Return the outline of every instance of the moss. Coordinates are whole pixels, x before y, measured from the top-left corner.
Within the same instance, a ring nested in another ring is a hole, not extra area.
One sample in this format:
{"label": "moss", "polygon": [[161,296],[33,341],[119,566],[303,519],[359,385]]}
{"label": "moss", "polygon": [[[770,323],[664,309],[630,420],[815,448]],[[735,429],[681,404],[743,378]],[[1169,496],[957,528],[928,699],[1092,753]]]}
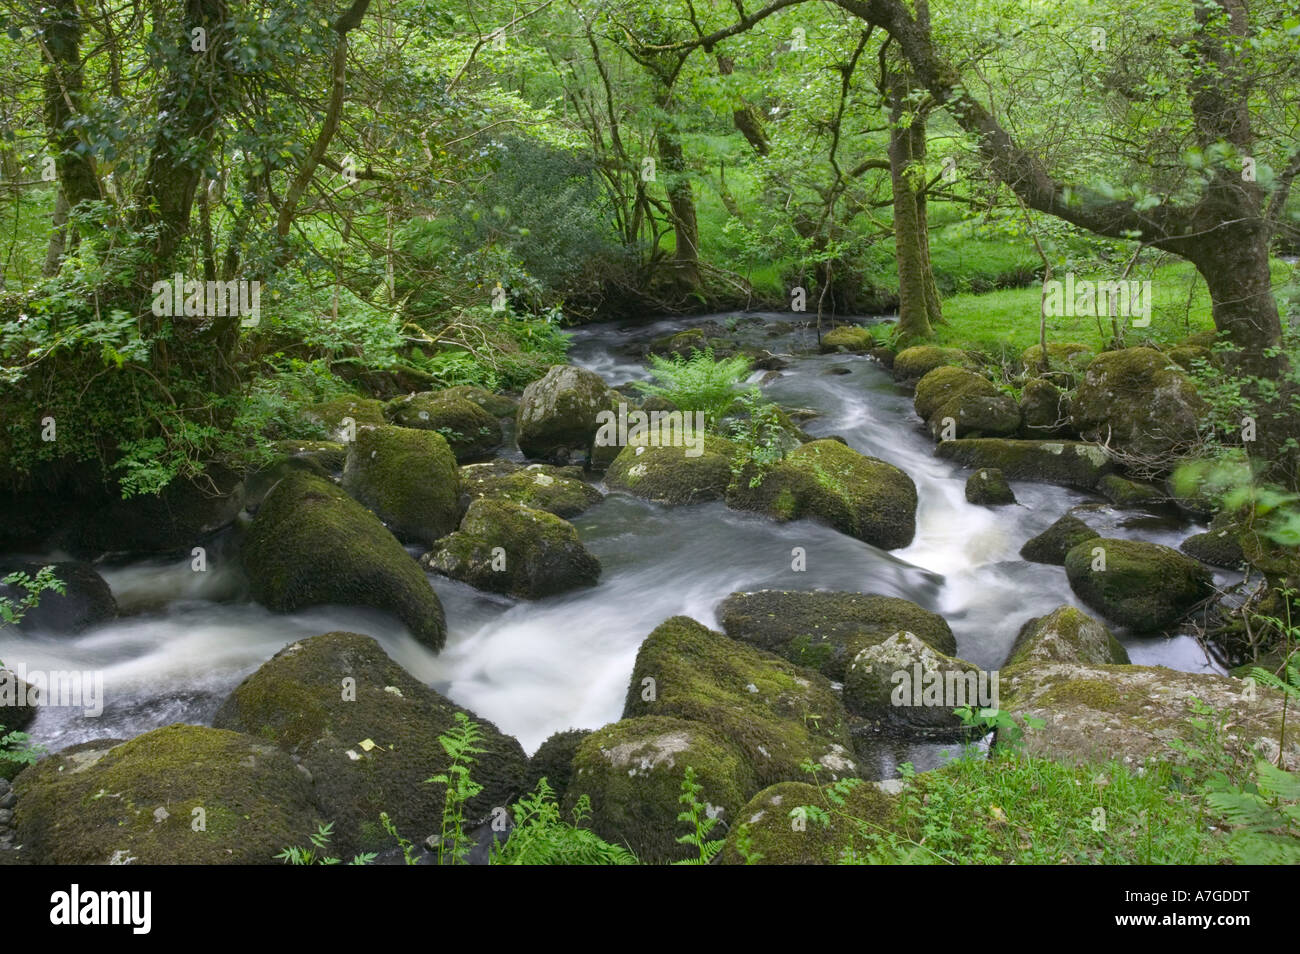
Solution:
{"label": "moss", "polygon": [[1080,519],[1070,514],[1065,514],[1044,531],[1026,542],[1020,550],[1020,556],[1028,561],[1053,565],[1064,566],[1066,554],[1075,546],[1085,541],[1098,538],[1099,534]]}
{"label": "moss", "polygon": [[732,594],[718,607],[718,616],[727,635],[802,665],[810,665],[817,659],[816,669],[833,679],[843,680],[849,660],[865,646],[883,641],[898,631],[910,631],[941,652],[951,655],[956,653],[956,640],[945,619],[907,600],[890,596],[822,591],[808,592],[767,590]]}
{"label": "moss", "polygon": [[1012,436],[1019,432],[1022,422],[1020,408],[1010,396],[1000,393],[993,396],[966,394],[954,398],[939,408],[929,421],[929,430],[935,440],[943,439],[950,426],[954,437]]}
{"label": "moss", "polygon": [[[279,849],[302,842],[321,819],[313,803],[310,780],[283,751],[240,733],[189,725],[174,725],[149,732],[125,743],[92,743],[63,751],[21,774],[16,783],[18,804],[15,818],[24,850],[40,864],[99,864],[132,862],[144,864],[272,864]],[[201,831],[192,827],[200,817],[206,823]]]}
{"label": "moss", "polygon": [[[1076,342],[1049,342],[1047,346],[1048,362],[1048,371],[1071,373],[1085,370],[1095,357],[1095,351],[1088,345]],[[1042,349],[1041,345],[1034,345],[1025,349],[1021,355],[1021,364],[1028,372],[1039,372]]]}
{"label": "moss", "polygon": [[483,590],[527,598],[538,598],[596,584],[601,570],[598,559],[583,546],[573,525],[549,513],[506,501],[481,498],[471,504],[459,529],[439,542],[438,548],[425,556],[424,563],[429,568]]}
{"label": "moss", "polygon": [[[832,805],[818,787],[802,782],[782,782],[762,790],[742,808],[729,834],[720,857],[721,864],[742,864],[746,862],[738,850],[742,832],[748,839],[750,856],[757,855],[756,864],[779,865],[838,864],[843,853],[852,844],[860,851],[867,846],[863,830],[875,832],[897,828],[897,802],[871,782],[859,781],[849,792],[843,806]],[[829,812],[829,824],[823,825],[806,813],[792,816],[792,811],[810,806]]]}
{"label": "moss", "polygon": [[1035,378],[1028,381],[1021,390],[1020,407],[1022,422],[1022,436],[1028,438],[1045,438],[1070,435],[1068,399],[1065,392],[1055,384],[1043,378]]}
{"label": "moss", "polygon": [[803,762],[818,763],[833,778],[852,774],[855,768],[849,755],[852,745],[843,708],[827,680],[819,674],[801,669],[776,655],[758,650],[713,631],[688,618],[677,616],[658,626],[640,646],[626,698],[624,719],[653,714],[701,721],[719,730],[744,751],[760,783],[803,777]]}
{"label": "moss", "polygon": [[367,606],[394,613],[419,640],[437,651],[445,641],[445,619],[440,601],[416,563],[372,514],[328,481],[298,470],[285,476],[268,495],[242,542],[242,558],[254,599],[273,610],[285,613],[324,603]]}
{"label": "moss", "polygon": [[732,478],[732,460],[738,452],[737,446],[729,440],[712,435],[702,435],[702,454],[688,457],[686,447],[652,446],[644,439],[630,443],[620,451],[606,473],[606,482],[611,489],[623,490],[645,499],[674,506],[722,499]]}
{"label": "moss", "polygon": [[1095,679],[1086,679],[1081,678],[1066,681],[1055,686],[1043,695],[1039,700],[1044,706],[1080,704],[1093,709],[1112,711],[1121,707],[1123,700],[1121,693],[1112,685]]}
{"label": "moss", "polygon": [[1156,506],[1167,502],[1168,498],[1162,490],[1152,485],[1129,480],[1114,474],[1107,474],[1100,479],[1097,489],[1113,504],[1122,508],[1138,508]]}
{"label": "moss", "polygon": [[[962,705],[992,705],[997,699],[979,697],[980,689],[992,693],[992,684],[979,685],[979,668],[959,658],[941,653],[915,635],[904,631],[864,646],[855,653],[847,667],[843,693],[846,708],[851,712],[879,723],[890,723],[916,730],[956,731],[961,727],[951,710]],[[938,699],[931,697],[926,691],[932,685],[939,687]],[[919,688],[913,684],[919,667],[921,682]],[[953,693],[947,691],[951,681]],[[900,682],[900,674],[907,677]]]}
{"label": "moss", "polygon": [[1161,459],[1195,442],[1208,408],[1184,373],[1168,357],[1148,348],[1131,348],[1097,355],[1071,399],[1071,424],[1087,440],[1104,440],[1117,449],[1141,457]]}
{"label": "moss", "polygon": [[[466,711],[408,674],[371,637],[338,631],[290,644],[237,687],[217,713],[214,724],[271,740],[300,760],[313,779],[313,790],[322,815],[336,823],[334,849],[348,853],[392,847],[392,841],[379,824],[379,812],[387,811],[403,834],[419,843],[440,827],[443,791],[425,780],[446,769],[449,759],[437,737],[454,727],[456,711]],[[474,780],[485,787],[466,807],[469,819],[483,817],[521,792],[525,773],[525,757],[517,741],[469,711],[485,737],[473,771]]]}
{"label": "moss", "polygon": [[779,519],[812,518],[884,550],[908,546],[914,537],[917,496],[914,483],[903,471],[881,460],[860,454],[834,440],[818,440],[799,447],[770,470],[758,488],[751,487],[743,474],[728,487],[727,504],[734,509],[762,512]]}
{"label": "moss", "polygon": [[445,389],[437,393],[442,397],[468,400],[478,405],[495,418],[512,417],[517,410],[518,400],[506,395],[496,394],[481,388],[465,385]]}
{"label": "moss", "polygon": [[627,844],[643,863],[663,863],[689,858],[694,850],[675,841],[686,829],[677,817],[682,808],[678,799],[686,767],[690,766],[703,790],[699,796],[724,824],[730,825],[747,800],[760,788],[744,753],[718,730],[699,722],[665,717],[652,716],[624,720],[595,731],[580,744],[573,760],[573,775],[563,806],[567,815],[582,793],[591,796],[592,816],[587,824],[607,841]]}
{"label": "moss", "polygon": [[980,375],[960,367],[942,366],[930,371],[917,382],[914,400],[914,409],[921,418],[928,420],[943,408],[959,398],[970,396],[994,397],[1001,394],[992,382]]}
{"label": "moss", "polygon": [[1195,534],[1183,540],[1180,544],[1180,550],[1200,561],[1213,566],[1237,570],[1245,561],[1245,556],[1240,540],[1240,528],[1226,528]]}
{"label": "moss", "polygon": [[1044,617],[1030,619],[1022,626],[1006,664],[1009,667],[1024,663],[1052,661],[1103,664],[1126,664],[1130,662],[1127,652],[1110,631],[1103,624],[1072,606],[1064,605]]}
{"label": "moss", "polygon": [[895,355],[892,371],[895,380],[906,382],[918,380],[934,369],[945,365],[964,366],[969,362],[964,351],[953,348],[946,348],[924,345],[919,345],[904,349]]}
{"label": "moss", "polygon": [[384,410],[394,424],[408,428],[436,431],[446,439],[458,462],[467,462],[487,458],[502,444],[503,434],[499,420],[477,403],[463,397],[449,396],[444,392],[432,392],[406,396],[389,403]]}
{"label": "moss", "polygon": [[538,748],[529,761],[523,790],[533,792],[542,778],[546,779],[549,786],[555,793],[557,801],[562,802],[568,790],[573,772],[572,761],[580,745],[591,733],[590,729],[570,729],[552,734]]}
{"label": "moss", "polygon": [[282,440],[273,445],[278,452],[292,458],[310,460],[319,465],[321,469],[328,473],[341,473],[345,463],[347,450],[345,444],[329,441],[295,440]]}
{"label": "moss", "polygon": [[1016,503],[1015,495],[1000,470],[983,468],[972,473],[965,484],[965,495],[968,502],[980,505],[1004,505]]}
{"label": "moss", "polygon": [[842,325],[832,329],[821,337],[821,349],[824,354],[839,351],[845,351],[853,353],[864,353],[877,345],[868,328],[852,325]]}
{"label": "moss", "polygon": [[343,489],[376,513],[400,540],[430,545],[456,528],[459,512],[460,478],[455,459],[443,437],[435,432],[385,426],[360,429],[350,447],[342,483]]}
{"label": "moss", "polygon": [[383,403],[377,400],[366,398],[351,397],[337,399],[307,407],[307,413],[319,420],[333,431],[339,431],[343,426],[343,418],[351,418],[357,427],[368,425],[378,426],[386,423]]}
{"label": "moss", "polygon": [[[1065,568],[1072,589],[1086,604],[1112,621],[1139,631],[1158,630],[1176,621],[1198,601],[1213,592],[1209,576],[1199,563],[1173,549],[1144,541],[1099,538],[1078,544],[1066,555]],[[1105,569],[1094,569],[1094,550],[1100,548],[1104,553]]]}
{"label": "moss", "polygon": [[969,438],[941,442],[936,449],[936,455],[964,466],[975,468],[985,467],[999,469],[1010,480],[1039,481],[1092,490],[1103,475],[1115,469],[1104,449],[1095,444],[1067,441],[1017,440],[997,438]]}
{"label": "moss", "polygon": [[597,414],[616,407],[619,397],[596,373],[569,365],[557,365],[550,368],[544,376],[528,385],[523,394],[516,417],[516,440],[521,451],[527,456],[540,459],[567,458],[591,450],[598,426]]}
{"label": "moss", "polygon": [[510,501],[567,519],[578,515],[603,499],[599,490],[563,469],[543,464],[535,464],[524,467],[509,461],[496,461],[490,464],[469,465],[461,469],[462,484],[471,500],[479,498]]}

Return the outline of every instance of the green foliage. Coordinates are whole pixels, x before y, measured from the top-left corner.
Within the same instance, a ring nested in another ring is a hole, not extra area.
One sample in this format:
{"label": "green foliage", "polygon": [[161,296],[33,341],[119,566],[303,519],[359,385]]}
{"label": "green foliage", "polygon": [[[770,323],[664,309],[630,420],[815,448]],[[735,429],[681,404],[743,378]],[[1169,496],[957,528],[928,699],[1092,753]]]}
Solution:
{"label": "green foliage", "polygon": [[1242,511],[1246,516],[1248,526],[1263,537],[1279,545],[1290,547],[1300,546],[1300,495],[1263,478],[1264,463],[1253,461],[1238,451],[1226,451],[1215,458],[1189,462],[1179,467],[1174,474],[1174,489],[1180,496],[1191,497],[1201,494],[1218,501],[1222,509],[1235,514]]}
{"label": "green foliage", "polygon": [[734,404],[740,416],[729,424],[730,437],[739,447],[731,465],[733,475],[739,478],[747,473],[750,487],[758,487],[772,467],[785,456],[783,441],[784,425],[781,412],[778,406],[763,399],[757,388],[751,388],[740,395]]}
{"label": "green foliage", "polygon": [[967,705],[954,709],[954,714],[965,728],[972,730],[981,738],[991,732],[996,733],[997,746],[1018,750],[1024,749],[1024,728],[1039,729],[1045,725],[1045,721],[1037,717],[1025,714],[1021,716],[1025,728],[1009,713],[1004,710],[992,708],[974,708]]}
{"label": "green foliage", "polygon": [[633,865],[637,863],[635,855],[625,847],[608,843],[583,826],[590,816],[590,798],[584,794],[578,799],[572,814],[572,823],[566,821],[562,816],[553,791],[543,777],[532,793],[522,797],[512,807],[514,826],[504,843],[494,843],[490,863],[500,865]]}
{"label": "green foliage", "polygon": [[1241,786],[1223,786],[1211,789],[1207,797],[1208,807],[1234,826],[1228,846],[1234,860],[1241,864],[1300,864],[1300,776],[1284,771],[1262,759],[1255,763],[1257,781]]}
{"label": "green foliage", "polygon": [[676,839],[677,843],[693,847],[698,855],[673,863],[681,865],[709,865],[724,846],[724,839],[709,839],[709,835],[717,824],[717,817],[709,813],[708,806],[698,798],[704,787],[698,783],[693,767],[687,766],[682,780],[679,801],[685,808],[676,818],[688,826],[689,831]]}
{"label": "green foliage", "polygon": [[0,595],[0,627],[18,624],[28,611],[37,607],[44,592],[50,591],[63,595],[66,591],[66,585],[58,578],[53,565],[47,565],[40,568],[35,577],[23,571],[14,572],[0,579],[0,583],[23,590],[23,595],[17,599]]}
{"label": "green foliage", "polygon": [[733,408],[739,398],[739,386],[751,370],[748,359],[740,355],[718,360],[711,348],[693,351],[688,359],[675,354],[671,360],[658,355],[650,355],[650,372],[655,381],[640,384],[639,389],[648,394],[663,397],[680,410],[689,412],[700,411],[705,415],[706,426],[713,427]]}
{"label": "green foliage", "polygon": [[417,848],[411,840],[401,835],[396,826],[387,812],[380,812],[380,823],[385,831],[396,840],[403,853],[404,863],[408,866],[414,866],[419,864],[419,856]]}
{"label": "green foliage", "polygon": [[[318,824],[317,832],[309,835],[310,847],[294,846],[286,847],[274,857],[286,864],[297,866],[306,865],[336,865],[341,863],[341,859],[327,854],[332,837],[334,822]],[[349,864],[354,865],[368,865],[374,861],[376,854],[372,852],[356,855]]]}
{"label": "green foliage", "polygon": [[457,712],[454,717],[456,724],[447,732],[439,735],[439,742],[452,760],[446,770],[429,778],[427,782],[445,786],[444,802],[437,850],[438,864],[467,862],[471,844],[464,829],[465,805],[482,791],[482,785],[472,780],[471,769],[477,756],[486,751],[480,744],[483,740],[482,729],[462,712]]}

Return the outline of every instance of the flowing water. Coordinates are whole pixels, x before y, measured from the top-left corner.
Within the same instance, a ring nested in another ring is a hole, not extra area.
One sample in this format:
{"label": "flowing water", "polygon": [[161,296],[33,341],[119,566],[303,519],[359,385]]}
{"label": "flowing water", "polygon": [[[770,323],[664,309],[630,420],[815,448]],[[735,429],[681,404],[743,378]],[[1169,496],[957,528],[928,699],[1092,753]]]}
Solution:
{"label": "flowing water", "polygon": [[[877,363],[859,355],[792,355],[814,343],[807,332],[773,324],[791,316],[758,314],[743,319],[738,335],[786,356],[788,368],[762,388],[770,401],[821,412],[803,426],[815,436],[839,435],[853,448],[896,464],[914,478],[920,499],[915,541],[907,549],[885,552],[807,520],[784,524],[732,511],[717,503],[670,509],[616,493],[573,521],[604,570],[595,588],[532,602],[490,596],[439,576],[428,577],[445,605],[450,636],[438,656],[415,641],[400,623],[382,612],[322,606],[293,614],[273,614],[248,600],[228,533],[210,544],[207,571],[192,571],[189,559],[100,566],[120,605],[122,617],[77,635],[5,630],[0,658],[36,670],[101,671],[105,686],[105,709],[97,719],[68,708],[43,708],[29,731],[51,750],[91,738],[131,736],[174,721],[209,723],[221,701],[237,683],[290,641],[337,629],[373,635],[409,672],[517,738],[530,753],[551,733],[572,727],[595,728],[618,719],[639,643],[662,620],[680,613],[716,627],[715,606],[732,591],[768,588],[849,590],[905,597],[945,616],[956,635],[958,655],[986,668],[1001,665],[1022,622],[1075,600],[1061,568],[1028,563],[1017,557],[1020,546],[1074,506],[1093,505],[1089,521],[1107,536],[1133,536],[1172,546],[1201,528],[1162,516],[1121,513],[1103,505],[1098,497],[1049,485],[1012,482],[1019,504],[995,509],[969,505],[964,498],[965,471],[937,458],[905,395]],[[696,317],[638,326],[590,326],[575,333],[571,358],[616,386],[646,376],[638,354],[645,341],[705,320]],[[1120,633],[1134,662],[1189,671],[1218,670],[1194,639],[1137,638]],[[868,774],[887,778],[904,759],[927,768],[944,747],[881,741]],[[806,552],[806,571],[792,570],[792,549]],[[1219,572],[1220,584],[1236,579]]]}

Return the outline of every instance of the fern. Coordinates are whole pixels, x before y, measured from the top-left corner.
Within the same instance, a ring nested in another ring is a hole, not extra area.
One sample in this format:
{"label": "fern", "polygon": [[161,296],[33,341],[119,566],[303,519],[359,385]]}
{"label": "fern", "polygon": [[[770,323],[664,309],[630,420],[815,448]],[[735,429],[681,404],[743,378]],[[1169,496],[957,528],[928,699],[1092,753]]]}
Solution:
{"label": "fern", "polygon": [[[308,836],[313,848],[294,846],[287,847],[274,857],[286,864],[297,866],[308,865],[336,865],[342,863],[340,858],[326,854],[329,849],[333,831],[334,823],[330,822],[318,825],[317,831]],[[377,855],[372,852],[355,855],[350,865],[370,865]]]}
{"label": "fern", "polygon": [[687,766],[683,777],[679,801],[686,807],[677,817],[679,821],[687,823],[690,827],[689,831],[676,839],[677,843],[694,847],[698,855],[673,863],[680,865],[709,865],[720,851],[724,843],[722,839],[710,840],[708,836],[719,820],[708,813],[706,804],[700,801],[699,796],[704,787],[697,782],[693,767]]}
{"label": "fern", "polygon": [[543,777],[532,793],[524,796],[513,806],[514,826],[505,842],[493,846],[491,863],[497,865],[637,865],[636,856],[625,847],[606,842],[593,832],[580,826],[590,817],[590,799],[585,793],[579,798],[574,810],[572,825],[563,819],[553,791]]}
{"label": "fern", "polygon": [[677,409],[688,412],[699,411],[704,413],[706,425],[712,427],[731,410],[737,401],[739,385],[750,372],[749,359],[739,356],[718,360],[711,349],[695,350],[687,360],[677,356],[670,360],[654,354],[649,357],[650,372],[655,381],[643,383],[638,386],[645,393],[669,400]]}
{"label": "fern", "polygon": [[476,756],[487,751],[479,745],[483,739],[481,729],[461,711],[454,714],[455,725],[447,732],[439,736],[439,742],[452,760],[446,770],[426,780],[427,783],[441,784],[445,786],[444,801],[438,845],[438,863],[442,864],[449,859],[453,863],[467,863],[470,845],[464,830],[464,814],[466,804],[481,792],[483,787],[471,779],[470,768],[476,761]]}
{"label": "fern", "polygon": [[1207,795],[1207,804],[1235,828],[1230,837],[1229,848],[1235,860],[1243,864],[1300,864],[1300,776],[1285,771],[1262,759],[1256,762],[1257,781],[1240,786],[1221,785]]}

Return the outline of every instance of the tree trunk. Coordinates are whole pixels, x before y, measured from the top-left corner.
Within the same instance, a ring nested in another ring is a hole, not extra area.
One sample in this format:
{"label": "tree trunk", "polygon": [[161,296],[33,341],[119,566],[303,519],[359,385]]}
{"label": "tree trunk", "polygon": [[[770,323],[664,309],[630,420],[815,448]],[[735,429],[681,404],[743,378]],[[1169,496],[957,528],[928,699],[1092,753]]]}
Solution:
{"label": "tree trunk", "polygon": [[[697,291],[702,283],[699,267],[699,231],[692,189],[680,141],[670,123],[662,122],[656,132],[659,160],[667,176],[666,191],[669,198],[675,235],[674,270],[674,281],[684,292]],[[666,112],[669,107],[668,96],[660,97],[659,107]]]}
{"label": "tree trunk", "polygon": [[63,191],[60,187],[56,192],[55,206],[53,211],[52,224],[46,259],[42,271],[44,277],[52,277],[58,274],[64,257],[67,241],[67,225],[69,204]]}
{"label": "tree trunk", "polygon": [[916,114],[906,128],[901,127],[905,114],[899,98],[892,110],[889,150],[897,266],[899,279],[899,312],[898,329],[901,341],[911,341],[931,338],[934,324],[943,320],[929,255],[928,226],[923,183],[917,178],[925,159],[926,124],[923,116]]}
{"label": "tree trunk", "polygon": [[83,71],[80,48],[82,29],[75,0],[55,0],[45,11],[46,18],[42,25],[42,51],[48,61],[44,79],[44,114],[47,136],[52,151],[61,191],[69,209],[86,200],[99,199],[101,195],[98,179],[89,155],[76,151],[80,141],[72,122],[81,115],[81,95],[83,88]]}

